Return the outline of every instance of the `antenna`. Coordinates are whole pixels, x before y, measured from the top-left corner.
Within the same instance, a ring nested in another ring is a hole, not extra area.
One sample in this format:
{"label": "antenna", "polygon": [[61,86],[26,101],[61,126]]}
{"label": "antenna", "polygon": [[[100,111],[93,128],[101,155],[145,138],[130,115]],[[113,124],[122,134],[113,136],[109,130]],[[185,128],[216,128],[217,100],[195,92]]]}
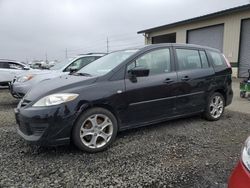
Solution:
{"label": "antenna", "polygon": [[106,40],[107,44],[107,53],[109,53],[109,41],[107,36],[107,42]]}
{"label": "antenna", "polygon": [[66,47],[65,52],[65,58],[68,59],[68,51]]}

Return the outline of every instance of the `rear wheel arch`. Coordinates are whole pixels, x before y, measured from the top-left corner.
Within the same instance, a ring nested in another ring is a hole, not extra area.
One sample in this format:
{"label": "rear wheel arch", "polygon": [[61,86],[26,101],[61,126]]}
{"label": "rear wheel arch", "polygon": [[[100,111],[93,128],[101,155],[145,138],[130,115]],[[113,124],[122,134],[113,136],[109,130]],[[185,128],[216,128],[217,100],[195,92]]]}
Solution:
{"label": "rear wheel arch", "polygon": [[222,89],[218,89],[213,92],[214,93],[218,92],[219,93],[224,97],[225,104],[227,100],[226,93],[225,89],[221,88]]}

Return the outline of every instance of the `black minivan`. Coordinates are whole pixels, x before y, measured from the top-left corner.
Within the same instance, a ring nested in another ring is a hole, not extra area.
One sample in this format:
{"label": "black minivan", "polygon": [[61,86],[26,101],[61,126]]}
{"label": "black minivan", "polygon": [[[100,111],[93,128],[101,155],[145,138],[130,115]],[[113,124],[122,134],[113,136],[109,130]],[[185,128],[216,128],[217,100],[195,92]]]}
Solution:
{"label": "black minivan", "polygon": [[222,115],[225,107],[231,103],[233,95],[231,76],[232,72],[230,64],[221,52],[215,49],[196,45],[176,44],[156,44],[137,49],[130,49],[113,52],[101,58],[86,66],[79,71],[70,75],[62,76],[49,81],[45,81],[30,90],[20,102],[15,110],[18,134],[30,143],[41,145],[56,145],[67,144],[71,141],[80,149],[89,152],[96,152],[104,150],[114,141],[118,131],[156,123],[168,120],[201,113],[206,119],[211,121],[218,120]]}

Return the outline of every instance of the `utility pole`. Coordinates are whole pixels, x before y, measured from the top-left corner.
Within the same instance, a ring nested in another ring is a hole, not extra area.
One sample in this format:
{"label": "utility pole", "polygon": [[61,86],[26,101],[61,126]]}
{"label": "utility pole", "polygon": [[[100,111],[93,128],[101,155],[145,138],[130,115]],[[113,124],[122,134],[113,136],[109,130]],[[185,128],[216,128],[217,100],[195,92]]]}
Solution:
{"label": "utility pole", "polygon": [[107,42],[106,40],[107,44],[107,53],[109,53],[109,41],[107,36]]}
{"label": "utility pole", "polygon": [[65,58],[68,59],[68,51],[66,47],[65,54]]}
{"label": "utility pole", "polygon": [[48,52],[45,53],[46,63],[48,62],[47,53]]}

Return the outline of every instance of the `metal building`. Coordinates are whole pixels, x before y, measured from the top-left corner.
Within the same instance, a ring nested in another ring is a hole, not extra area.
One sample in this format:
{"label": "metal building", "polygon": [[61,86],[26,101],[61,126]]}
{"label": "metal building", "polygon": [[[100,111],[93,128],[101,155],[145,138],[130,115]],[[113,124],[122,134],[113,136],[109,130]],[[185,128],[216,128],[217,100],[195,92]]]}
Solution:
{"label": "metal building", "polygon": [[169,24],[140,31],[137,33],[144,34],[146,44],[177,42],[178,43],[187,43],[203,45],[208,46],[219,49],[223,52],[230,62],[233,68],[233,75],[236,77],[247,77],[248,75],[247,69],[250,69],[250,4],[245,5],[229,9],[206,15]]}

